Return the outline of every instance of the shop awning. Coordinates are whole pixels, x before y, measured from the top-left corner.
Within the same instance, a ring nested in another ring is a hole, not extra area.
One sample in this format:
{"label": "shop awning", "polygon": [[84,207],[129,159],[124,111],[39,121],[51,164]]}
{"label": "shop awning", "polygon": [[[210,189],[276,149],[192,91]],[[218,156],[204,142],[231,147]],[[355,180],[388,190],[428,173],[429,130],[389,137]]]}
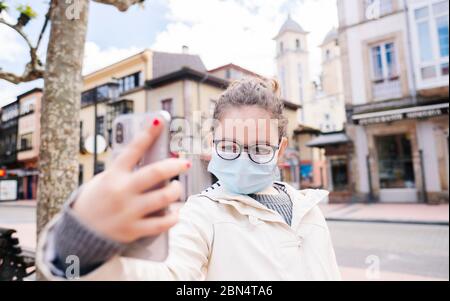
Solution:
{"label": "shop awning", "polygon": [[306,142],[306,146],[311,147],[324,147],[329,145],[344,144],[349,142],[350,140],[346,134],[342,132],[337,133],[323,134],[313,139],[307,143]]}
{"label": "shop awning", "polygon": [[357,114],[353,115],[352,118],[355,124],[366,125],[370,124],[396,121],[406,119],[416,119],[439,116],[441,115],[448,114],[449,108],[449,102],[431,105],[417,106],[391,110],[381,111],[369,113]]}

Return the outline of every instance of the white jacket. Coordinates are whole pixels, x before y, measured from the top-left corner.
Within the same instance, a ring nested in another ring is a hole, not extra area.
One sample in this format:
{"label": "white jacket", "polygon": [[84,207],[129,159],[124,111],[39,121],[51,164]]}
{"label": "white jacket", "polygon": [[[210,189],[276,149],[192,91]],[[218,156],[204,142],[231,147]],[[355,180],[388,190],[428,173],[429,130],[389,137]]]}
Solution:
{"label": "white jacket", "polygon": [[[290,227],[277,212],[267,208],[248,196],[236,195],[226,192],[222,186],[214,185],[200,194],[191,196],[180,211],[180,222],[169,232],[169,255],[165,262],[160,263],[125,257],[117,255],[92,272],[80,278],[84,280],[340,280],[340,275],[326,222],[317,204],[327,196],[329,192],[322,190],[297,190],[284,183],[277,183],[284,185],[293,203],[292,225]],[[45,255],[48,251],[47,234],[58,218],[58,215],[48,225],[43,232],[38,243],[37,264],[47,278],[53,280],[63,280],[50,272],[51,265]]]}

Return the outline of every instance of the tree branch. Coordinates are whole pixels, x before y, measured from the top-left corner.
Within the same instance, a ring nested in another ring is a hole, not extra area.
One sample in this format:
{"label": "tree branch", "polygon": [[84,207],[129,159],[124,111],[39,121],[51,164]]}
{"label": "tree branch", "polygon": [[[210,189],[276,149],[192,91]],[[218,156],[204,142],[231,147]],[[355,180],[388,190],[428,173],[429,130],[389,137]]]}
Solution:
{"label": "tree branch", "polygon": [[118,10],[123,11],[125,11],[130,7],[135,4],[144,2],[146,0],[92,0],[95,2],[111,5],[115,6]]}
{"label": "tree branch", "polygon": [[41,78],[43,78],[44,74],[44,68],[37,54],[37,47],[33,47],[28,37],[23,31],[21,26],[16,24],[9,23],[2,17],[0,17],[0,24],[3,24],[11,28],[17,32],[25,41],[29,48],[30,58],[30,62],[26,64],[25,69],[22,75],[17,75],[13,73],[9,72],[4,72],[0,67],[0,79],[3,79],[15,84],[22,82],[26,82]]}
{"label": "tree branch", "polygon": [[48,12],[46,14],[44,23],[38,38],[38,40],[35,48],[38,49],[40,45],[41,40],[44,33],[49,22],[52,8],[53,5],[51,4],[50,3]]}
{"label": "tree branch", "polygon": [[22,29],[22,26],[18,24],[14,24],[7,22],[4,18],[0,16],[0,24],[3,24],[11,28],[21,35],[22,37],[25,41],[28,44],[29,48],[33,48],[33,47],[30,41]]}

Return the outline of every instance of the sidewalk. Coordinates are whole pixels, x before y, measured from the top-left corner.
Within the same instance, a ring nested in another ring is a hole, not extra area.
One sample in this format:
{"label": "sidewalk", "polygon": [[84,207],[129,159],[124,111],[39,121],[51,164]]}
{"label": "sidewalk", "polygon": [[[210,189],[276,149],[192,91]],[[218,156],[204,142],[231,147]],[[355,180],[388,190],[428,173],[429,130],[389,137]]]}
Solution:
{"label": "sidewalk", "polygon": [[25,207],[29,206],[32,207],[36,207],[36,200],[18,200],[16,201],[0,201],[0,206],[6,206],[21,207],[25,206]]}
{"label": "sidewalk", "polygon": [[449,225],[449,204],[434,205],[418,204],[402,204],[398,203],[388,204],[384,203],[366,204],[361,204],[319,204],[320,207],[327,220],[334,221],[353,221],[374,222],[397,223],[429,224],[442,225]]}
{"label": "sidewalk", "polygon": [[[17,201],[0,201],[0,227],[5,228],[11,228],[16,230],[14,237],[19,238],[20,245],[23,250],[34,252],[36,245],[36,224],[35,220],[36,200],[19,200]],[[26,216],[22,216],[21,212],[27,212]],[[31,214],[33,218],[29,218]]]}

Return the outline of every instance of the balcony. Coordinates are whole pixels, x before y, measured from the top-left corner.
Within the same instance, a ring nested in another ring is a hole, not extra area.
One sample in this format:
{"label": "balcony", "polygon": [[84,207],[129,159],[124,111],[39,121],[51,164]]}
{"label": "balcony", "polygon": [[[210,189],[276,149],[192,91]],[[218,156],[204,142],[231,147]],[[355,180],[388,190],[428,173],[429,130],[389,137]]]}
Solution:
{"label": "balcony", "polygon": [[84,106],[96,103],[97,102],[102,102],[116,99],[118,96],[118,83],[112,80],[112,81],[100,86],[91,89],[83,92],[81,96],[81,105]]}
{"label": "balcony", "polygon": [[18,154],[20,152],[24,152],[28,151],[33,150],[33,147],[31,146],[23,146],[18,149],[17,150]]}
{"label": "balcony", "polygon": [[397,76],[396,78],[386,79],[377,80],[372,82],[372,95],[374,101],[380,101],[392,99],[397,99],[402,97],[402,89],[400,80]]}

